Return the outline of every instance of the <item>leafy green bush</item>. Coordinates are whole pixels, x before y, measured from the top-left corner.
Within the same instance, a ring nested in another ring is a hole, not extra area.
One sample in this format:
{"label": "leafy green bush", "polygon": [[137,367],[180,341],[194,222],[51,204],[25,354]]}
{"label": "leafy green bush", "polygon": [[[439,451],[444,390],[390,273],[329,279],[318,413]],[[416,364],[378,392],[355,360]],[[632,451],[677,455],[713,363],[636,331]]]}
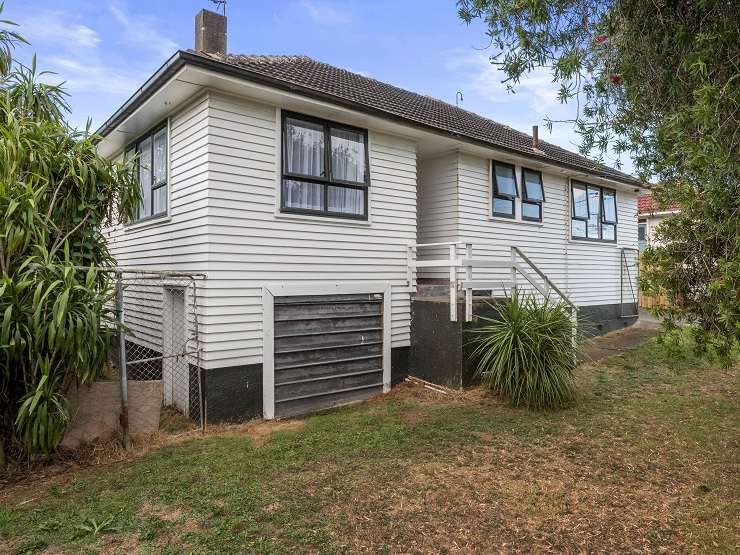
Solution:
{"label": "leafy green bush", "polygon": [[[131,165],[116,164],[98,155],[95,137],[88,131],[72,130],[63,119],[68,109],[63,88],[45,83],[43,73],[37,73],[35,59],[29,68],[14,62],[10,54],[15,43],[21,41],[20,35],[0,28],[0,472],[7,452],[13,455],[36,452],[47,454],[59,444],[69,417],[65,394],[73,381],[90,382],[99,376],[103,368],[113,320],[110,307],[111,283],[105,272],[83,270],[79,267],[105,267],[114,264],[102,233],[103,227],[131,219],[141,197]],[[0,19],[0,26],[12,25]]]}
{"label": "leafy green bush", "polygon": [[574,331],[569,307],[564,302],[542,301],[534,295],[517,291],[502,303],[490,305],[496,313],[495,318],[478,317],[484,324],[470,331],[474,348],[472,355],[477,361],[476,373],[487,388],[508,398],[513,405],[539,409],[562,407],[570,403],[574,395],[574,384],[573,373],[577,358],[578,340],[574,341]]}
{"label": "leafy green bush", "polygon": [[[740,347],[740,148],[740,48],[737,2],[719,0],[648,2],[640,0],[458,0],[459,15],[467,24],[480,18],[492,47],[491,62],[502,71],[501,79],[514,90],[524,76],[549,72],[561,102],[573,102],[576,115],[570,123],[581,137],[580,153],[604,159],[628,154],[642,179],[658,182],[652,192],[661,209],[679,208],[679,213],[663,221],[657,228],[651,245],[642,255],[644,268],[640,273],[640,291],[649,295],[664,295],[667,305],[656,309],[670,331],[678,322],[694,324],[695,344],[700,351],[712,351],[729,363],[732,350]],[[545,117],[546,124],[564,123]]]}

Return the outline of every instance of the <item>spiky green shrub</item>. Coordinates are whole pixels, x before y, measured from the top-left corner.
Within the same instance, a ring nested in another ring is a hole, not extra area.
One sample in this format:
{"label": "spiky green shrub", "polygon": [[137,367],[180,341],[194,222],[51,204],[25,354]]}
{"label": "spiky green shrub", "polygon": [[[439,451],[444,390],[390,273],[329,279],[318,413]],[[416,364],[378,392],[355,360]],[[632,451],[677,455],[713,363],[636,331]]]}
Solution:
{"label": "spiky green shrub", "polygon": [[574,380],[573,373],[576,363],[579,340],[575,341],[570,309],[565,303],[539,299],[534,294],[516,292],[503,302],[489,305],[496,314],[492,317],[477,317],[482,325],[470,331],[473,348],[472,355],[477,362],[476,374],[484,385],[496,393],[505,397],[515,406],[524,406],[535,409],[544,409],[561,407],[570,403],[574,396]]}
{"label": "spiky green shrub", "polygon": [[[22,40],[18,34],[0,28],[0,472],[6,450],[13,454],[53,451],[60,441],[69,416],[65,394],[72,382],[96,380],[103,368],[112,318],[110,307],[111,281],[105,272],[87,271],[79,267],[103,267],[113,265],[101,228],[132,218],[141,197],[131,167],[114,163],[98,155],[95,137],[86,130],[79,132],[70,128],[63,119],[68,110],[63,88],[42,82],[49,78],[36,71],[35,59],[29,68],[14,62],[10,56],[14,43]],[[11,23],[0,20],[0,27]]]}

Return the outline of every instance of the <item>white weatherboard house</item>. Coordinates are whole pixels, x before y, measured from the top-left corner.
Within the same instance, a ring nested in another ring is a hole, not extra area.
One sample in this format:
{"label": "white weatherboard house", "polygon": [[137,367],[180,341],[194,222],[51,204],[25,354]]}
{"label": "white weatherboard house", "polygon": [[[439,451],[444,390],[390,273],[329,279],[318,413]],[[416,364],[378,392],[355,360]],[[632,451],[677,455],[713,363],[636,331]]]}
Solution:
{"label": "white weatherboard house", "polygon": [[642,185],[632,177],[452,105],[301,56],[226,56],[226,17],[204,10],[196,18],[196,50],[178,51],[101,127],[100,153],[113,159],[138,153],[144,201],[138,222],[108,230],[110,248],[120,266],[203,272],[208,278],[199,285],[200,362],[209,421],[286,416],[363,398],[384,391],[409,372],[445,383],[464,383],[465,367],[462,333],[470,325],[481,295],[497,295],[516,284],[542,294],[563,295],[578,307],[578,318],[606,331],[634,322],[634,299],[624,293],[637,285],[622,270],[625,250],[637,247],[637,193]]}

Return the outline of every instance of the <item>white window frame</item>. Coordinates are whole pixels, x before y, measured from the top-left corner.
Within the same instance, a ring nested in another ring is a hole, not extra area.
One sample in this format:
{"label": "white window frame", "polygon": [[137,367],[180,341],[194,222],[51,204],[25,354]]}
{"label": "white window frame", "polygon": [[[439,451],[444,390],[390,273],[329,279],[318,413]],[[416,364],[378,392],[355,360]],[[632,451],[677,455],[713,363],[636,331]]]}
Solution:
{"label": "white window frame", "polygon": [[[608,186],[600,185],[588,181],[577,179],[570,179],[568,193],[568,204],[570,209],[568,215],[568,235],[571,241],[592,243],[597,244],[615,245],[619,243],[619,197],[617,189]],[[599,189],[599,207],[600,211],[599,224],[599,238],[593,238],[577,236],[573,235],[573,220],[588,222],[588,220],[581,217],[575,217],[574,186],[585,188],[587,210],[590,214],[590,208],[588,205],[588,187]],[[614,194],[615,218],[613,222],[604,220],[604,190]],[[614,225],[614,239],[603,239],[603,225]]]}

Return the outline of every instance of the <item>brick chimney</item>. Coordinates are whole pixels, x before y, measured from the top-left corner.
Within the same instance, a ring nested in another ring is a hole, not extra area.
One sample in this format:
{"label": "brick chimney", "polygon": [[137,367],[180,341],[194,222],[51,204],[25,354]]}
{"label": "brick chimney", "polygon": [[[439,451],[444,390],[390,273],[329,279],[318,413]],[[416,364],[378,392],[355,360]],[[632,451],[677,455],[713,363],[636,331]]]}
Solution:
{"label": "brick chimney", "polygon": [[540,144],[539,142],[538,127],[539,126],[535,125],[532,128],[532,139],[533,141],[532,148],[536,150],[539,149]]}
{"label": "brick chimney", "polygon": [[196,15],[195,22],[195,50],[206,53],[226,55],[227,51],[227,18],[223,15],[204,9],[203,9]]}

